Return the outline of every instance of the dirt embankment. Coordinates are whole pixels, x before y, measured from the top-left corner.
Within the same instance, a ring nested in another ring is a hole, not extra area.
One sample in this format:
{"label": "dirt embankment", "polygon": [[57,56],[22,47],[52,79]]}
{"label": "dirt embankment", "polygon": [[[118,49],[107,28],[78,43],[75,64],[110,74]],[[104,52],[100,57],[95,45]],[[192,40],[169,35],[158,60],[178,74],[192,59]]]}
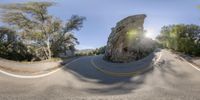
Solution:
{"label": "dirt embankment", "polygon": [[32,62],[28,63],[13,61],[1,58],[0,59],[0,69],[13,72],[17,72],[30,73],[38,73],[38,72],[51,70],[59,67],[62,65],[63,65],[63,61],[62,60],[56,61],[48,61]]}

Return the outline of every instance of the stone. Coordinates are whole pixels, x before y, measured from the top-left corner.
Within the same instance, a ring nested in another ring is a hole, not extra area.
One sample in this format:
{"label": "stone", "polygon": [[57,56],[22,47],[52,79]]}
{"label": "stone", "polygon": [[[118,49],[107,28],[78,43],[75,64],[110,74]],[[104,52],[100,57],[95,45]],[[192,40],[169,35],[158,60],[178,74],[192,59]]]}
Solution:
{"label": "stone", "polygon": [[104,59],[113,62],[117,62],[121,63],[128,62],[140,59],[141,58],[145,55],[143,51],[146,50],[144,43],[144,41],[150,41],[147,39],[148,40],[144,40],[144,32],[143,28],[144,20],[146,17],[146,15],[144,14],[138,14],[140,15],[135,15],[127,17],[118,22],[114,28],[112,28],[112,31],[108,39],[106,48],[104,56]]}

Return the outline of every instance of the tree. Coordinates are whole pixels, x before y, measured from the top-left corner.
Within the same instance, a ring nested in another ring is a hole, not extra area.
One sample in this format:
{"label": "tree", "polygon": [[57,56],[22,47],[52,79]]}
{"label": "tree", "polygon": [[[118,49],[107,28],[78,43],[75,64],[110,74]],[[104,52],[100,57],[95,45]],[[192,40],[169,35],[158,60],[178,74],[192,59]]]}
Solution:
{"label": "tree", "polygon": [[[48,8],[54,5],[56,3],[48,2],[30,2],[26,3],[18,3],[2,5],[0,7],[3,11],[2,17],[1,18],[3,22],[8,24],[9,25],[18,29],[17,32],[20,33],[21,39],[22,39],[24,44],[28,47],[29,51],[32,51],[37,56],[39,56],[39,59],[49,59],[53,56],[58,54],[56,53],[64,50],[60,48],[65,48],[63,49],[69,48],[66,46],[72,46],[71,43],[78,43],[76,38],[73,36],[72,31],[74,30],[78,30],[82,27],[83,21],[86,18],[81,16],[73,15],[68,21],[65,25],[66,26],[62,26],[62,22],[60,19],[56,18],[49,14],[47,8]],[[70,34],[72,35],[67,35]]]}
{"label": "tree", "polygon": [[189,25],[179,24],[177,25],[171,25],[162,27],[160,34],[157,38],[161,43],[164,47],[178,51],[183,52],[187,54],[194,55],[200,55],[200,26],[196,25]]}
{"label": "tree", "polygon": [[14,33],[17,33],[13,30],[6,27],[0,27],[0,40],[1,44],[3,42],[11,42],[16,41],[16,34]]}
{"label": "tree", "polygon": [[75,49],[74,45],[75,46],[77,44],[79,44],[78,39],[72,34],[74,33],[70,31],[77,30],[77,31],[81,29],[79,28],[82,28],[83,21],[87,18],[83,17],[82,17],[75,15],[73,15],[68,21],[63,28],[62,32],[56,36],[54,38],[52,41],[52,48],[51,48],[54,53],[54,56],[58,55],[58,53],[66,50],[67,49],[74,51]]}
{"label": "tree", "polygon": [[30,59],[32,55],[27,52],[27,49],[20,40],[17,39],[16,31],[13,30],[6,27],[0,27],[0,56],[8,59],[17,60],[30,60]]}

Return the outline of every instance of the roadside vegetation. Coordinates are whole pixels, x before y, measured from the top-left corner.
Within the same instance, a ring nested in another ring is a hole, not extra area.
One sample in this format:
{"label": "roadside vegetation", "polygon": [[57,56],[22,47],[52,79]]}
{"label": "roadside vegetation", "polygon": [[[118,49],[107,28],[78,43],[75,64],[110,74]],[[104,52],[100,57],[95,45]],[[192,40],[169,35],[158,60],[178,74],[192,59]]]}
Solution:
{"label": "roadside vegetation", "polygon": [[82,28],[83,22],[86,18],[81,16],[76,15],[72,15],[68,20],[64,21],[48,13],[48,8],[54,5],[55,5],[55,3],[49,2],[29,2],[27,3],[2,4],[0,6],[1,15],[0,13],[0,17],[2,23],[3,21],[4,25],[0,27],[0,57],[6,58],[8,59],[22,61],[22,60],[31,61],[35,61],[51,59],[53,57],[58,57],[60,53],[64,53],[68,50],[74,52],[75,50],[75,45],[79,43],[77,39],[74,35],[74,31],[78,31]]}
{"label": "roadside vegetation", "polygon": [[90,50],[80,51],[76,52],[75,55],[78,56],[89,56],[100,55],[105,53],[106,46],[102,46],[102,47]]}
{"label": "roadside vegetation", "polygon": [[[101,47],[96,49],[85,52],[76,52],[75,45],[79,44],[78,39],[74,35],[74,31],[80,30],[83,26],[83,21],[87,18],[80,16],[76,15],[72,15],[71,18],[67,19],[64,21],[54,16],[49,14],[48,8],[56,4],[52,2],[28,2],[26,3],[0,4],[0,8],[1,13],[0,16],[0,20],[4,23],[3,26],[0,26],[0,57],[13,60],[20,61],[35,61],[48,60],[52,58],[58,58],[61,54],[65,54],[67,50],[76,55],[74,56],[88,56],[104,54],[105,52],[106,46]],[[194,25],[177,24],[177,25],[162,26],[160,34],[157,38],[158,42],[157,46],[170,49],[187,54],[195,56],[200,56],[200,26]],[[137,53],[141,55],[147,55],[151,52],[156,48],[154,41],[148,39],[144,39],[138,46],[134,46],[137,48]],[[147,48],[153,48],[147,52]],[[142,46],[143,43],[147,46]],[[145,34],[139,34],[143,36]],[[152,45],[154,47],[148,47]]]}
{"label": "roadside vegetation", "polygon": [[162,27],[160,34],[157,38],[158,39],[160,44],[165,48],[171,49],[173,50],[194,56],[200,56],[200,26],[191,24],[192,25],[179,24],[177,25],[171,25]]}

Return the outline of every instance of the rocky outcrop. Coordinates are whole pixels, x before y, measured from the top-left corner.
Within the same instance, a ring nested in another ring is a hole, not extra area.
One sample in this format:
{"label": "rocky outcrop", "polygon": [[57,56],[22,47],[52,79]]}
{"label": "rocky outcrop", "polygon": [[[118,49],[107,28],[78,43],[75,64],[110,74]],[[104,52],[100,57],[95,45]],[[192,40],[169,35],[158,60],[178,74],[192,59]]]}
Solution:
{"label": "rocky outcrop", "polygon": [[[117,23],[116,27],[112,28],[112,31],[108,39],[107,44],[106,50],[105,52],[104,59],[108,60],[112,62],[129,62],[135,60],[137,60],[145,56],[144,50],[145,44],[143,38],[144,40],[144,32],[143,28],[144,20],[146,17],[146,15],[142,14],[138,15],[136,15],[130,16],[122,20]],[[148,51],[146,48],[145,49]]]}

